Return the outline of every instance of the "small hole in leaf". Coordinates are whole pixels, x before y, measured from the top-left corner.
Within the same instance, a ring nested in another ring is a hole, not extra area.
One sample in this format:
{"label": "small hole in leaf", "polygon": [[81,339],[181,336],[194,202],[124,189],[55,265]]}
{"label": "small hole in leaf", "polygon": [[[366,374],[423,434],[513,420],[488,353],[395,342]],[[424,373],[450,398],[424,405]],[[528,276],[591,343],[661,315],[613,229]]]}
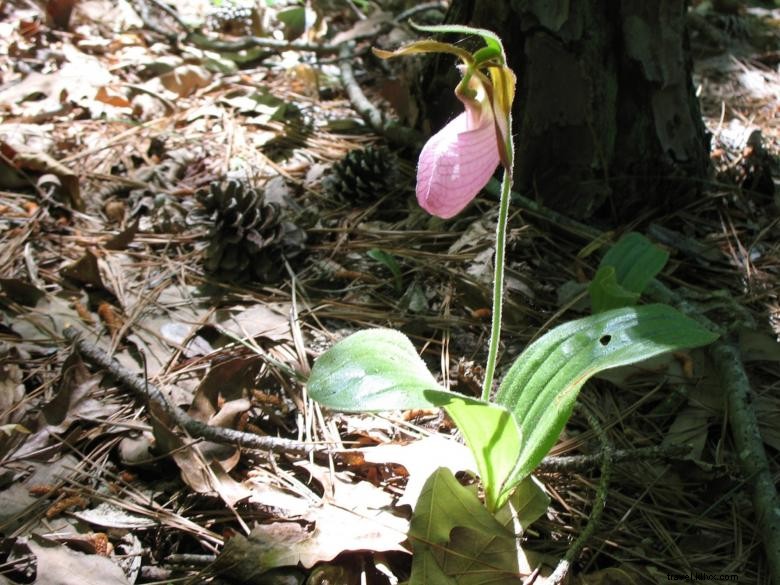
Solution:
{"label": "small hole in leaf", "polygon": [[599,343],[603,346],[607,346],[610,343],[611,339],[611,335],[604,335],[599,339]]}

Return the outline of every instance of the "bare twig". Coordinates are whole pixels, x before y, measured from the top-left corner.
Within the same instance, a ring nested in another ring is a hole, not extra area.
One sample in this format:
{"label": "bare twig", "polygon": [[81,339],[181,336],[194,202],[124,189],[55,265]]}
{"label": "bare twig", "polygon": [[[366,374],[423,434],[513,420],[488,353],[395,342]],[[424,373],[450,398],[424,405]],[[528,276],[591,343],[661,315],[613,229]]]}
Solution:
{"label": "bare twig", "polygon": [[743,475],[751,485],[753,493],[753,505],[767,556],[770,572],[776,585],[780,583],[780,502],[759,429],[755,413],[751,405],[752,400],[750,384],[738,351],[734,344],[721,340],[714,343],[709,350],[727,393],[729,420]]}
{"label": "bare twig", "polygon": [[219,52],[235,52],[255,48],[264,48],[275,52],[290,51],[312,52],[318,54],[334,54],[338,53],[341,45],[325,43],[320,44],[301,41],[290,41],[254,36],[245,36],[235,40],[212,39],[197,31],[191,31],[184,40],[201,48],[205,48]]}
{"label": "bare twig", "polygon": [[321,445],[281,438],[256,435],[227,428],[210,426],[191,417],[180,409],[170,404],[161,390],[141,377],[129,371],[95,345],[81,338],[75,328],[67,327],[64,331],[64,337],[74,344],[83,357],[90,363],[103,369],[132,391],[141,400],[149,400],[161,408],[183,429],[192,436],[214,442],[263,451],[288,452],[307,454],[322,449]]}
{"label": "bare twig", "polygon": [[564,556],[546,582],[547,585],[560,585],[566,579],[572,563],[576,560],[587,541],[595,531],[606,503],[608,489],[613,463],[612,450],[602,426],[592,414],[586,413],[589,422],[594,429],[602,444],[603,453],[601,463],[601,475],[595,498],[587,524],[569,548]]}
{"label": "bare twig", "polygon": [[366,97],[355,78],[352,63],[354,56],[352,43],[343,43],[339,52],[339,62],[341,82],[353,107],[363,118],[372,130],[383,136],[392,143],[401,146],[418,146],[422,144],[422,138],[420,134],[411,128],[402,125],[392,120],[388,120],[374,104]]}
{"label": "bare twig", "polygon": [[424,12],[435,10],[446,11],[447,7],[446,2],[436,1],[431,2],[421,3],[398,14],[393,20],[396,22],[402,22]]}
{"label": "bare twig", "polygon": [[[746,481],[751,485],[753,504],[759,531],[762,538],[773,583],[780,585],[780,499],[774,482],[755,413],[751,405],[753,401],[750,383],[738,350],[733,342],[722,337],[708,348],[726,393],[731,432],[737,451],[742,473]],[[716,326],[685,299],[655,279],[647,292],[656,300],[677,306],[680,310],[710,329],[717,330]]]}
{"label": "bare twig", "polygon": [[603,464],[605,457],[609,456],[615,464],[626,462],[657,460],[677,460],[685,458],[690,451],[690,446],[678,444],[676,445],[660,445],[649,447],[611,451],[604,451],[590,455],[556,456],[549,456],[544,458],[537,468],[537,471],[544,473],[587,471]]}

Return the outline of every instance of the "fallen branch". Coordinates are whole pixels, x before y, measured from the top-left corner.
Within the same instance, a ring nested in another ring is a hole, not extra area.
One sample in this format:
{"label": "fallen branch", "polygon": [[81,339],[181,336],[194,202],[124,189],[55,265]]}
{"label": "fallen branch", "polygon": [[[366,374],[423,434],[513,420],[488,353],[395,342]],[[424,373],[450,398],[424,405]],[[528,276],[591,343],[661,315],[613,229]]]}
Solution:
{"label": "fallen branch", "polygon": [[[722,337],[708,348],[726,395],[730,426],[743,477],[751,486],[753,504],[758,530],[762,538],[773,583],[780,584],[780,501],[760,432],[755,412],[752,407],[753,398],[749,380],[736,345]],[[688,301],[656,280],[649,287],[648,292],[655,300],[675,305],[684,313],[711,329],[717,330],[716,325],[703,315]]]}
{"label": "fallen branch", "polygon": [[754,508],[760,533],[766,550],[769,571],[775,584],[780,583],[780,502],[754,411],[751,405],[752,401],[750,383],[741,360],[738,350],[734,344],[721,339],[710,347],[710,352],[721,380],[727,392],[729,422],[743,475],[752,487]]}
{"label": "fallen branch", "polygon": [[602,465],[605,458],[609,456],[614,464],[629,462],[659,460],[683,460],[690,451],[690,446],[678,444],[679,445],[660,445],[649,447],[611,451],[603,451],[590,455],[556,456],[549,456],[544,458],[536,469],[537,472],[545,473],[568,472],[580,472],[589,470]]}
{"label": "fallen branch", "polygon": [[593,415],[586,413],[589,422],[593,428],[602,444],[601,475],[592,508],[586,525],[565,553],[564,558],[560,560],[554,571],[546,581],[546,585],[559,585],[565,581],[572,564],[577,558],[588,540],[596,530],[606,504],[608,487],[611,476],[613,463],[612,450],[605,432],[601,425]]}
{"label": "fallen branch", "polygon": [[339,51],[339,57],[340,79],[352,106],[361,116],[373,131],[383,136],[392,144],[403,147],[420,147],[423,141],[422,137],[418,132],[395,121],[387,119],[377,107],[366,97],[355,78],[352,63],[354,56],[352,43],[343,43]]}
{"label": "fallen branch", "polygon": [[121,384],[129,389],[142,401],[151,401],[169,415],[175,423],[192,436],[217,443],[234,445],[238,447],[266,451],[306,454],[323,449],[321,445],[275,437],[262,436],[226,428],[211,426],[191,417],[176,406],[171,405],[160,389],[143,378],[129,371],[99,348],[80,337],[78,331],[72,327],[66,327],[63,333],[66,339],[74,345],[85,360],[93,365],[103,369]]}
{"label": "fallen branch", "polygon": [[227,40],[211,38],[200,32],[190,31],[183,40],[202,49],[206,49],[218,52],[236,52],[256,48],[262,48],[275,52],[292,51],[309,52],[319,54],[337,54],[341,46],[327,43],[320,44],[301,41],[290,41],[254,36],[245,36],[235,40]]}

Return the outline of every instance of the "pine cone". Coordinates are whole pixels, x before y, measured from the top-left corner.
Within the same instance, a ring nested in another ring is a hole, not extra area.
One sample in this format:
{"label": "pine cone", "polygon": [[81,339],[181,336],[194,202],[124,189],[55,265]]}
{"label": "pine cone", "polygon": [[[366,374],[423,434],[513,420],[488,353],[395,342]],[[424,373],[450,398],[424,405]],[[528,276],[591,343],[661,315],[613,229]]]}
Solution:
{"label": "pine cone", "polygon": [[251,6],[236,4],[232,2],[225,2],[215,11],[208,15],[206,23],[207,27],[214,32],[236,36],[240,36],[252,34],[256,9]]}
{"label": "pine cone", "polygon": [[330,174],[325,180],[324,184],[327,193],[339,203],[347,203],[353,205],[375,203],[379,197],[397,188],[399,174],[398,169],[399,163],[398,159],[387,147],[379,147],[369,146],[363,149],[352,150],[340,161],[333,166]]}
{"label": "pine cone", "polygon": [[213,182],[208,189],[197,192],[196,197],[203,206],[206,214],[201,221],[209,225],[208,244],[204,251],[203,259],[206,270],[220,277],[235,280],[255,279],[267,283],[276,281],[284,272],[284,260],[296,257],[304,249],[305,235],[294,223],[283,221],[280,207],[272,203],[265,203],[263,194],[242,181],[230,180],[225,183]]}

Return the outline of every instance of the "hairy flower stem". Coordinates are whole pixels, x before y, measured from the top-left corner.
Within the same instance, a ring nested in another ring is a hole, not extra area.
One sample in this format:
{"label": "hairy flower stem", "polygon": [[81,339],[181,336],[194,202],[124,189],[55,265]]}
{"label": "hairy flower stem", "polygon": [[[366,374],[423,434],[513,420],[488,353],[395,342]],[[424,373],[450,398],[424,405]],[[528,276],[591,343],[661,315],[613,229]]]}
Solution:
{"label": "hairy flower stem", "polygon": [[[496,247],[494,271],[493,302],[492,320],[488,356],[485,369],[485,375],[481,399],[485,401],[490,400],[501,332],[504,271],[505,247],[509,205],[512,183],[511,171],[505,168],[503,175],[498,220],[496,232]],[[512,160],[512,139],[509,138],[509,159]]]}

